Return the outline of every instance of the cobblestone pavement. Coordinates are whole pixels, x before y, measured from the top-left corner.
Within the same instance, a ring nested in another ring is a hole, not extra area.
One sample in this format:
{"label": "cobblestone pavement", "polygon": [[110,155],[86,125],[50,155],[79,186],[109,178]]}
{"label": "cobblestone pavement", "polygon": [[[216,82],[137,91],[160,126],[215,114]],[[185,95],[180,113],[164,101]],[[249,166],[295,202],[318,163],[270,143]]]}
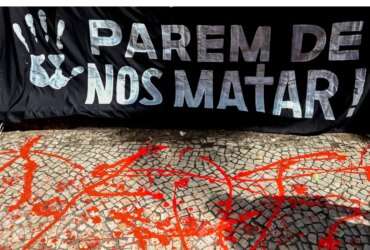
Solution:
{"label": "cobblestone pavement", "polygon": [[0,249],[248,249],[370,249],[370,166],[369,139],[350,134],[326,134],[310,137],[254,133],[235,131],[193,131],[126,129],[83,129],[43,131],[15,132],[2,133],[0,140]]}

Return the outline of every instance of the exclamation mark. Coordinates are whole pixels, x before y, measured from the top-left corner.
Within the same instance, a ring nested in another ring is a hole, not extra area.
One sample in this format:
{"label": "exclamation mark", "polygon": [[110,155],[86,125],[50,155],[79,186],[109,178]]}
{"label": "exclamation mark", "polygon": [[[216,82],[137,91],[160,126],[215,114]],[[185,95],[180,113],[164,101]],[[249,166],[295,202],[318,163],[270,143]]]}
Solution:
{"label": "exclamation mark", "polygon": [[345,117],[350,117],[354,114],[356,107],[360,100],[364,89],[364,85],[366,77],[366,68],[358,68],[360,69],[356,69],[356,77],[354,91],[352,104],[348,111],[347,116]]}

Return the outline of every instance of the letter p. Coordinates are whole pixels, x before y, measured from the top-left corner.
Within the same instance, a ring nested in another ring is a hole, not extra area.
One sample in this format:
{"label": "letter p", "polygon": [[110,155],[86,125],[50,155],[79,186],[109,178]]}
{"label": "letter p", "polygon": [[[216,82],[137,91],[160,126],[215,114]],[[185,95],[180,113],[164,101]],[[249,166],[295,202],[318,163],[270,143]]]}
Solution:
{"label": "letter p", "polygon": [[[99,55],[100,53],[99,47],[106,46],[114,46],[120,43],[122,39],[122,33],[120,28],[118,24],[115,22],[111,20],[89,20],[89,27],[90,37],[91,47],[91,51],[93,55]],[[111,31],[111,35],[109,36],[100,36],[99,33],[99,29],[107,29]]]}

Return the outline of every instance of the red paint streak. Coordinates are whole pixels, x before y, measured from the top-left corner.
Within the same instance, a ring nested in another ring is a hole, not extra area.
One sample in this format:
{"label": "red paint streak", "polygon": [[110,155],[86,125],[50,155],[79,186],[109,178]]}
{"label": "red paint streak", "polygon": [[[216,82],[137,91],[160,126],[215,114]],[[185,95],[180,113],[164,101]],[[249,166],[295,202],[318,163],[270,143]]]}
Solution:
{"label": "red paint streak", "polygon": [[26,163],[24,165],[24,170],[25,170],[23,182],[23,191],[19,199],[15,204],[8,207],[8,211],[11,212],[17,209],[32,198],[32,186],[33,176],[35,171],[37,167],[36,163],[30,159],[28,159]]}
{"label": "red paint streak", "polygon": [[55,158],[62,161],[66,163],[73,168],[77,169],[78,170],[84,170],[84,168],[79,164],[75,163],[68,159],[59,155],[52,153],[44,151],[38,150],[34,150],[30,153],[32,153],[49,157],[54,158]]}
{"label": "red paint streak", "polygon": [[329,226],[328,232],[326,236],[320,239],[319,240],[319,247],[324,248],[322,249],[334,250],[339,249],[339,240],[335,239],[335,236],[336,232],[340,225],[344,223],[349,220],[353,219],[362,215],[360,209],[352,209],[354,210],[353,214],[341,218],[336,221],[336,222]]}
{"label": "red paint streak", "polygon": [[11,159],[3,164],[0,168],[0,173],[2,172],[9,167],[19,159],[19,157],[14,157],[16,158]]}
{"label": "red paint streak", "polygon": [[232,211],[233,195],[233,184],[230,177],[229,176],[223,168],[208,157],[203,156],[205,157],[201,157],[202,160],[209,163],[209,164],[217,169],[221,174],[223,176],[229,191],[228,192],[228,198],[224,201],[222,201],[225,207],[223,211],[222,210],[223,215],[218,226],[218,231],[217,235],[218,239],[218,243],[219,243],[221,248],[226,249],[227,249],[224,238],[225,236],[224,231],[228,233],[227,237],[225,238],[230,240],[235,243],[235,239],[233,233],[233,224],[235,224],[235,220],[229,218]]}
{"label": "red paint streak", "polygon": [[194,149],[191,147],[186,147],[182,149],[179,151],[179,160],[182,160],[184,158],[185,154],[192,151]]}
{"label": "red paint streak", "polygon": [[248,211],[243,214],[239,215],[239,220],[240,222],[244,222],[251,219],[255,217],[258,217],[261,213],[259,211],[251,210],[252,211]]}
{"label": "red paint streak", "polygon": [[17,154],[17,150],[11,149],[7,150],[0,150],[0,155],[8,155]]}
{"label": "red paint streak", "polygon": [[344,161],[346,158],[346,156],[338,153],[336,152],[328,151],[324,151],[322,152],[314,152],[316,153],[305,154],[293,157],[287,159],[283,159],[272,163],[261,167],[258,167],[253,170],[242,171],[235,176],[234,178],[239,179],[243,177],[249,176],[258,172],[264,171],[267,170],[272,170],[279,167],[280,166],[293,165],[301,161],[309,159],[310,160],[316,161],[331,160]]}
{"label": "red paint streak", "polygon": [[368,167],[365,169],[365,173],[367,177],[367,180],[370,181],[370,167]]}
{"label": "red paint streak", "polygon": [[181,243],[182,243],[182,247],[186,250],[189,249],[182,230],[180,222],[180,218],[177,207],[178,205],[178,203],[176,197],[176,189],[179,188],[184,188],[188,186],[189,179],[182,179],[182,180],[175,182],[174,187],[172,203],[173,210],[176,222],[175,226],[176,228],[177,233],[180,237]]}
{"label": "red paint streak", "polygon": [[11,212],[18,208],[31,199],[32,195],[32,184],[34,172],[35,172],[37,168],[37,164],[30,158],[29,153],[32,147],[40,140],[41,136],[34,136],[26,141],[26,143],[21,148],[19,152],[21,158],[26,161],[24,165],[23,191],[18,201],[13,205],[9,206],[8,211]]}
{"label": "red paint streak", "polygon": [[[370,145],[366,145],[368,146],[364,147],[360,153],[360,160],[358,165],[361,166],[365,165],[364,164],[364,161],[365,157],[368,153],[370,149]],[[370,166],[365,166],[364,170],[368,181],[370,181]]]}
{"label": "red paint streak", "polygon": [[14,185],[15,179],[14,177],[4,177],[6,176],[2,177],[2,181],[5,185],[12,186]]}
{"label": "red paint streak", "polygon": [[27,140],[25,144],[21,147],[20,152],[20,156],[25,159],[27,159],[29,155],[29,153],[32,147],[40,140],[41,136],[39,135],[37,135]]}

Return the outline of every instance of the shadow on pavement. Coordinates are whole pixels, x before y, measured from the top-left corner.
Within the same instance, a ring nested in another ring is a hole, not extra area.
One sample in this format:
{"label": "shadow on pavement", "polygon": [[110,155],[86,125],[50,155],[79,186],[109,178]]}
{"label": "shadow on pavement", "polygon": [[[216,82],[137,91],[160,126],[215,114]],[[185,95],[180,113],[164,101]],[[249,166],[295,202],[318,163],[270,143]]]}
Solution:
{"label": "shadow on pavement", "polygon": [[349,200],[346,201],[347,206],[335,204],[334,202],[321,196],[313,196],[309,197],[301,196],[288,196],[284,197],[272,196],[264,197],[253,200],[249,200],[238,197],[232,197],[232,202],[228,207],[227,203],[230,198],[225,195],[216,196],[207,202],[208,209],[218,218],[227,223],[229,227],[224,234],[225,239],[233,244],[233,249],[243,249],[255,247],[258,249],[264,248],[271,249],[281,248],[282,249],[336,249],[340,248],[351,249],[370,249],[370,211],[363,210],[356,204]]}

